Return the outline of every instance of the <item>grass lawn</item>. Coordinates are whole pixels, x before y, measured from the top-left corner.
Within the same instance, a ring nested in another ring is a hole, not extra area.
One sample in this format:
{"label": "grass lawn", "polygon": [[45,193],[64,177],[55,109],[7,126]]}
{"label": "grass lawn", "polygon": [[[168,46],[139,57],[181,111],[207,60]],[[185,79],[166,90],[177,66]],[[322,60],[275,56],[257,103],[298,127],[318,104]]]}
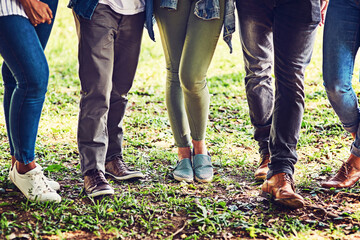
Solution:
{"label": "grass lawn", "polygon": [[[191,184],[175,182],[169,175],[176,162],[176,153],[164,103],[165,75],[165,64],[158,32],[156,32],[157,40],[155,44],[144,34],[141,56],[134,85],[129,95],[128,109],[124,122],[125,131],[124,148],[125,158],[129,165],[142,171],[147,177],[142,180],[126,182],[110,181],[116,192],[114,198],[92,201],[81,193],[83,184],[80,169],[76,137],[80,84],[77,73],[77,39],[71,11],[66,8],[67,1],[60,1],[58,14],[46,52],[50,67],[50,81],[39,130],[36,150],[38,161],[45,169],[45,174],[61,182],[60,194],[64,200],[59,204],[28,202],[8,179],[8,171],[10,164],[9,148],[2,108],[0,112],[0,239],[161,239],[349,239],[360,238],[360,189],[358,183],[352,189],[328,190],[321,188],[319,183],[335,173],[349,154],[351,136],[344,131],[329,103],[323,86],[321,69],[322,61],[322,27],[319,31],[312,60],[306,72],[306,106],[298,149],[299,160],[297,165],[295,178],[297,190],[307,201],[306,207],[300,210],[291,210],[278,206],[259,196],[260,186],[253,177],[259,158],[248,111],[244,88],[244,68],[238,32],[233,36],[234,53],[230,54],[226,45],[221,39],[207,75],[211,96],[210,113],[207,132],[207,142],[215,168],[215,178],[211,184]],[[358,70],[356,66],[354,77],[354,89],[359,93]],[[4,88],[0,86],[0,94],[2,98]]]}

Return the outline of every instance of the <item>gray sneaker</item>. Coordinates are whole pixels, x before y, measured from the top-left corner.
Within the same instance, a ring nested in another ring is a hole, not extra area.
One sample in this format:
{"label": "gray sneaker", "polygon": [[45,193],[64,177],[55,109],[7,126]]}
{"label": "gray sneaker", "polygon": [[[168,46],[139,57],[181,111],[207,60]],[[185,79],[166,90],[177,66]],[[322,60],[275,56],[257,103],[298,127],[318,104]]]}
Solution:
{"label": "gray sneaker", "polygon": [[211,182],[213,178],[213,168],[211,163],[211,159],[210,155],[201,154],[197,154],[193,156],[193,167],[195,175],[195,180],[199,181],[200,182]]}
{"label": "gray sneaker", "polygon": [[191,161],[189,158],[185,158],[183,159],[177,163],[177,165],[174,170],[173,172],[173,176],[175,180],[181,181],[192,182],[194,178],[194,175],[192,167]]}

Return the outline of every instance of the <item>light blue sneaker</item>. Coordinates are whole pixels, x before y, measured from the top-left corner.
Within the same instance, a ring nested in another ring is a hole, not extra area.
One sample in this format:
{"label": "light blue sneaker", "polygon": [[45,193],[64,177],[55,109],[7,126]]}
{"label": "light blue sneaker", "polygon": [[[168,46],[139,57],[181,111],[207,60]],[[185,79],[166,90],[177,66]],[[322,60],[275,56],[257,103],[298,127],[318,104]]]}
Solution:
{"label": "light blue sneaker", "polygon": [[185,158],[180,161],[179,161],[177,165],[173,171],[173,176],[175,180],[181,181],[192,182],[194,178],[194,175],[192,167],[191,161],[189,158]]}
{"label": "light blue sneaker", "polygon": [[210,155],[202,154],[197,154],[193,156],[193,167],[195,175],[195,180],[197,180],[199,182],[211,182],[213,178],[213,167],[211,163],[211,159]]}

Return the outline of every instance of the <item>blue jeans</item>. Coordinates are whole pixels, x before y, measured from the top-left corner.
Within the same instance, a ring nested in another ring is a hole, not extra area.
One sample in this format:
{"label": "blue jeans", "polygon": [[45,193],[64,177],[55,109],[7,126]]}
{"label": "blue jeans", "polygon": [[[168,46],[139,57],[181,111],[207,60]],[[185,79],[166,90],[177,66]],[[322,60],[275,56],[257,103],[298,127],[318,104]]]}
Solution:
{"label": "blue jeans", "polygon": [[324,33],[323,60],[323,74],[324,84],[330,102],[343,125],[346,130],[351,133],[356,133],[356,139],[352,145],[351,153],[360,157],[360,130],[359,126],[360,120],[360,111],[357,97],[352,87],[352,77],[354,66],[355,57],[360,45],[360,38],[359,34],[360,28],[360,2],[355,0],[331,0],[327,12]]}
{"label": "blue jeans", "polygon": [[[294,165],[297,161],[296,147],[298,140],[304,108],[304,71],[310,61],[317,27],[320,20],[320,0],[287,1],[279,0],[258,0],[254,1],[244,0],[237,0],[237,6],[240,25],[240,33],[246,72],[245,83],[251,121],[255,129],[254,138],[259,144],[261,154],[271,153],[271,161],[269,167],[268,178],[276,174],[284,172],[292,175],[294,171]],[[275,76],[275,97],[273,92],[271,70],[274,65]]]}
{"label": "blue jeans", "polygon": [[[52,24],[41,24],[35,27],[31,24],[29,20],[21,16],[15,15],[0,17],[0,53],[4,60],[2,67],[2,75],[5,89],[4,94],[4,112],[10,146],[10,154],[16,158],[20,162],[27,164],[33,161],[35,156],[35,145],[38,127],[48,82],[49,72],[47,61],[44,53],[44,49],[50,34]],[[55,14],[57,6],[57,0],[42,1],[47,3]]]}

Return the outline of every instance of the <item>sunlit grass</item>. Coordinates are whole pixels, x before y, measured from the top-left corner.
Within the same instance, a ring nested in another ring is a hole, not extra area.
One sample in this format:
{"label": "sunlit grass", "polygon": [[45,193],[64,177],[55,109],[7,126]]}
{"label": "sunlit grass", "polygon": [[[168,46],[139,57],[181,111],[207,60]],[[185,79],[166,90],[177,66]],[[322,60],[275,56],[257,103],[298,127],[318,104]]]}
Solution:
{"label": "sunlit grass", "polygon": [[[165,65],[159,35],[156,30],[156,43],[152,42],[144,31],[142,50],[133,88],[129,95],[128,111],[124,120],[125,133],[124,154],[129,165],[144,172],[148,176],[144,181],[128,182],[109,181],[116,188],[116,197],[112,200],[105,199],[100,203],[94,203],[80,195],[82,185],[76,139],[78,106],[80,97],[80,83],[77,73],[77,38],[72,13],[66,6],[66,2],[61,1],[54,27],[46,52],[51,72],[48,90],[39,129],[36,151],[41,164],[48,169],[44,172],[63,183],[61,194],[64,200],[60,205],[31,203],[24,200],[7,179],[10,158],[3,111],[0,107],[0,191],[7,191],[0,198],[0,237],[15,231],[28,233],[34,238],[50,235],[66,238],[66,234],[81,231],[95,235],[109,234],[114,237],[137,238],[170,238],[179,229],[184,228],[184,235],[176,235],[189,239],[209,238],[264,237],[302,239],[341,238],[347,230],[329,220],[308,222],[302,221],[296,213],[282,212],[272,204],[266,207],[258,198],[259,186],[254,183],[253,174],[259,159],[257,144],[253,139],[253,131],[248,112],[244,86],[244,66],[238,32],[233,36],[234,52],[230,55],[227,45],[220,39],[207,76],[211,97],[210,113],[207,132],[207,141],[216,173],[213,184],[190,184],[173,182],[168,176],[177,160],[165,106]],[[305,84],[306,106],[298,148],[299,161],[296,167],[295,183],[309,201],[315,201],[317,193],[324,193],[319,187],[319,181],[334,173],[349,154],[351,136],[344,131],[329,103],[322,82],[322,50],[321,45],[322,29],[319,29],[312,60],[307,70]],[[354,73],[354,89],[359,92],[359,68],[357,64]],[[356,205],[349,205],[352,212],[349,216],[355,221],[360,220]],[[358,194],[360,188],[356,185],[348,194]],[[328,223],[328,229],[315,231],[323,225]],[[2,209],[10,206],[12,210],[3,214]],[[345,212],[346,202],[339,208]],[[329,203],[334,198],[330,191]],[[32,219],[24,225],[24,219]],[[4,92],[1,86],[0,95]]]}

